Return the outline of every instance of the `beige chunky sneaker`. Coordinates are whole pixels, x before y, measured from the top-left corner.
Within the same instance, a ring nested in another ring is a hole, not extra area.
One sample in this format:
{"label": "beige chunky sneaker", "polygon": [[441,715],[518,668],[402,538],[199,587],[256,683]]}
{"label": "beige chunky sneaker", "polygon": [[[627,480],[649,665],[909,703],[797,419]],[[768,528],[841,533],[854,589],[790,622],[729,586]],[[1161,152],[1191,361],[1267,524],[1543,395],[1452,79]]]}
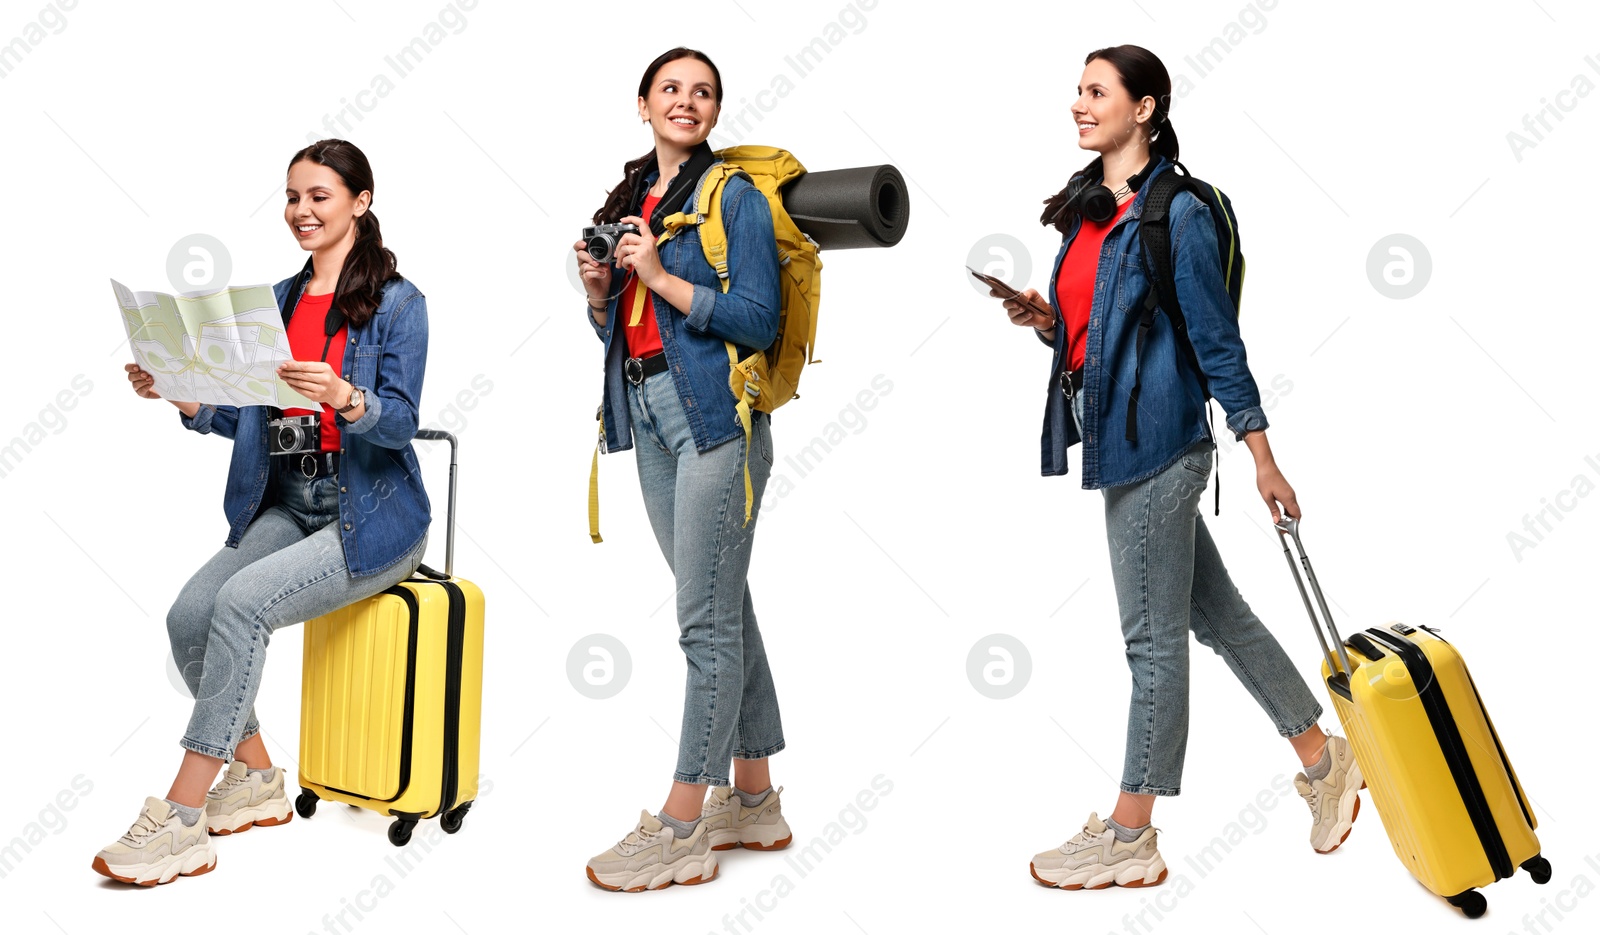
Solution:
{"label": "beige chunky sneaker", "polygon": [[673,883],[692,885],[707,882],[715,878],[718,869],[716,857],[712,852],[705,822],[700,822],[688,838],[676,839],[672,830],[647,811],[641,811],[639,825],[614,846],[590,859],[586,867],[587,876],[593,883],[608,890],[634,892],[663,888]]}
{"label": "beige chunky sneaker", "polygon": [[292,819],[293,811],[285,789],[283,769],[275,767],[270,770],[270,779],[248,769],[242,761],[233,760],[219,783],[208,792],[205,818],[210,834],[225,835],[246,830],[254,826],[272,826],[286,823]]}
{"label": "beige chunky sneaker", "polygon": [[184,826],[180,817],[163,798],[148,797],[140,814],[127,833],[97,854],[92,863],[93,870],[114,880],[146,886],[168,883],[180,876],[196,876],[209,872],[216,864],[215,844],[209,838],[204,820],[198,821],[192,826]]}
{"label": "beige chunky sneaker", "polygon": [[780,795],[783,787],[771,789],[756,807],[746,807],[730,787],[717,786],[712,788],[702,812],[701,824],[708,828],[712,850],[725,850],[740,846],[756,850],[775,850],[787,847],[792,841],[792,833],[781,813]]}
{"label": "beige chunky sneaker", "polygon": [[1156,885],[1165,881],[1168,870],[1156,847],[1157,830],[1151,825],[1134,842],[1118,842],[1114,832],[1092,812],[1082,830],[1057,848],[1035,855],[1030,865],[1032,876],[1040,883],[1069,890],[1106,888],[1110,886],[1137,887]]}
{"label": "beige chunky sneaker", "polygon": [[1339,847],[1349,835],[1360,807],[1359,791],[1365,785],[1360,770],[1346,739],[1330,734],[1326,748],[1333,762],[1328,775],[1323,779],[1309,780],[1304,772],[1296,775],[1294,782],[1297,790],[1307,803],[1313,818],[1310,840],[1312,847],[1320,853],[1328,853]]}

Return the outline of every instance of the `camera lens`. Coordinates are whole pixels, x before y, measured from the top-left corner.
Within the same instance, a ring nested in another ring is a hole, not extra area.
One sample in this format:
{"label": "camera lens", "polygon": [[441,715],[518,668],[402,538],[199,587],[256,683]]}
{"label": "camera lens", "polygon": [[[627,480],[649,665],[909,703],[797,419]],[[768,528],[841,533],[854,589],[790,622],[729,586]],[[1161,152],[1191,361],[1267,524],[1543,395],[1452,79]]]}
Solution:
{"label": "camera lens", "polygon": [[280,427],[278,438],[278,448],[283,451],[292,451],[297,448],[301,438],[301,433],[298,427],[290,425]]}
{"label": "camera lens", "polygon": [[603,235],[596,235],[588,240],[586,244],[587,251],[596,262],[603,262],[608,259],[611,254],[611,239]]}

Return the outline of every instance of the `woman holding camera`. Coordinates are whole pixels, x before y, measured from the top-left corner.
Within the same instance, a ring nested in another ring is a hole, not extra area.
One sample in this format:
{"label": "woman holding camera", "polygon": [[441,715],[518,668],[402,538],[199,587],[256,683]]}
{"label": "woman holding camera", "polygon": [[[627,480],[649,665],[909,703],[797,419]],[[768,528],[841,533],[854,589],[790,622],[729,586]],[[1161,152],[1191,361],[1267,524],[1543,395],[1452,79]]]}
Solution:
{"label": "woman holding camera", "polygon": [[[600,263],[581,240],[574,245],[592,326],[604,347],[603,442],[609,453],[634,447],[647,515],[675,580],[678,624],[688,671],[677,762],[671,789],[658,815],[642,812],[635,830],[587,863],[588,879],[607,889],[637,890],[708,881],[718,872],[714,851],[732,847],[781,848],[791,841],[765,759],[784,747],[777,700],[746,580],[759,501],[774,459],[768,414],[753,412],[748,451],[729,385],[728,341],[742,358],[774,342],[780,314],[779,267],[772,218],[765,196],[741,175],[728,179],[720,197],[726,227],[729,289],[724,293],[692,227],[660,243],[666,218],[692,208],[705,171],[718,161],[706,141],[718,118],[723,94],[720,75],[707,55],[676,47],[649,64],[638,87],[637,112],[654,136],[652,151],[630,162],[594,219],[595,225],[631,224]],[[753,493],[749,522],[744,521],[745,467]]]}
{"label": "woman holding camera", "polygon": [[[416,287],[399,275],[370,207],[374,189],[370,165],[361,151],[347,141],[322,140],[296,153],[288,166],[284,220],[309,259],[301,272],[275,286],[277,303],[291,315],[286,326],[293,359],[278,366],[278,375],[290,387],[320,405],[317,411],[287,409],[280,420],[266,405],[237,407],[174,401],[184,427],[233,440],[224,504],[230,527],[226,544],[186,583],[166,618],[173,657],[196,704],[181,742],[184,758],[165,798],[149,797],[130,831],[96,855],[92,869],[115,880],[150,885],[207,872],[216,865],[214,835],[285,823],[292,817],[283,771],[270,762],[253,707],[273,631],[371,597],[411,576],[423,558],[431,512],[412,449],[427,351],[427,303]],[[138,396],[158,399],[151,374],[132,363],[124,367]],[[227,773],[208,791],[225,762]]]}
{"label": "woman holding camera", "polygon": [[[1044,475],[1065,474],[1067,448],[1083,441],[1083,486],[1103,493],[1108,544],[1132,684],[1122,781],[1116,805],[1106,821],[1093,812],[1081,831],[1061,846],[1034,856],[1030,869],[1036,881],[1069,889],[1156,885],[1168,874],[1149,821],[1156,797],[1178,795],[1188,732],[1188,634],[1220,655],[1291,745],[1304,768],[1294,782],[1312,812],[1311,846],[1322,853],[1341,844],[1355,817],[1361,778],[1347,742],[1317,726],[1322,709],[1283,650],[1236,590],[1198,509],[1213,465],[1203,386],[1166,315],[1157,315],[1146,338],[1136,341],[1143,299],[1152,287],[1141,258],[1138,226],[1150,180],[1172,169],[1180,151],[1168,114],[1172,83],[1161,61],[1142,47],[1124,45],[1090,53],[1071,109],[1080,147],[1100,155],[1049,201],[1041,221],[1063,232],[1047,304],[1035,289],[1003,303],[1013,323],[1032,328],[1055,352],[1042,446]],[[1205,384],[1227,413],[1227,424],[1255,458],[1258,489],[1276,524],[1283,514],[1301,516],[1294,491],[1276,465],[1265,434],[1267,424],[1223,276],[1214,222],[1207,204],[1181,189],[1170,204],[1171,251],[1178,301]],[[1137,441],[1127,440],[1128,409],[1137,406]]]}

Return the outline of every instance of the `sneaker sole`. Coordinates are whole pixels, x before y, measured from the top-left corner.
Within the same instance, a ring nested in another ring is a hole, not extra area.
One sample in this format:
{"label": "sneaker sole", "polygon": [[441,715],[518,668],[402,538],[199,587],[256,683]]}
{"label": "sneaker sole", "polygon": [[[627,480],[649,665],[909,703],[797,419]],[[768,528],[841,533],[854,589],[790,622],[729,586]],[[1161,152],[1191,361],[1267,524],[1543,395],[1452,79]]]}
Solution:
{"label": "sneaker sole", "polygon": [[245,831],[255,826],[271,827],[288,823],[293,817],[293,811],[286,799],[277,804],[282,807],[272,807],[273,803],[253,808],[243,809],[233,815],[227,816],[230,822],[237,822],[242,819],[243,824],[235,824],[231,827],[214,826],[208,821],[208,833],[214,835],[227,835]]}
{"label": "sneaker sole", "polygon": [[192,861],[186,853],[184,860],[168,860],[155,866],[143,865],[131,876],[125,876],[114,872],[102,857],[97,856],[92,863],[92,870],[115,881],[149,887],[169,883],[181,876],[188,877],[203,875],[215,868],[217,859],[213,848],[207,847],[194,856],[209,856],[209,862],[188,870],[179,869]]}
{"label": "sneaker sole", "polygon": [[[742,829],[720,829],[709,833],[712,850],[722,851],[738,847],[759,851],[778,850],[785,848],[792,843],[793,837],[791,829],[779,816],[779,822],[766,824],[748,825]],[[740,835],[746,836],[750,839],[742,839]],[[785,835],[779,838],[779,834]]]}
{"label": "sneaker sole", "polygon": [[714,861],[707,861],[710,865],[708,876],[702,863],[700,873],[688,879],[678,881],[670,876],[659,883],[647,882],[632,886],[621,884],[613,885],[602,881],[591,867],[586,866],[586,874],[591,883],[607,891],[636,893],[651,890],[660,890],[674,884],[681,885],[697,885],[715,880],[720,868]]}
{"label": "sneaker sole", "polygon": [[784,849],[792,843],[793,834],[769,844],[764,844],[758,841],[748,842],[736,841],[712,846],[711,850],[720,851],[741,848],[759,851],[768,851]]}
{"label": "sneaker sole", "polygon": [[1338,841],[1324,848],[1313,848],[1319,853],[1325,854],[1331,853],[1340,847],[1349,836],[1353,828],[1354,821],[1359,814],[1361,801],[1358,793],[1367,786],[1364,780],[1359,786],[1352,783],[1341,798],[1340,811],[1342,816],[1348,804],[1350,814],[1348,819],[1342,819],[1324,840],[1325,842],[1335,834],[1339,835]]}
{"label": "sneaker sole", "polygon": [[[1112,873],[1111,877],[1103,880],[1096,879],[1101,875],[1092,875],[1082,882],[1069,883],[1053,882],[1041,876],[1030,861],[1030,873],[1037,882],[1044,886],[1066,890],[1099,890],[1115,886],[1126,888],[1139,888],[1158,885],[1164,882],[1168,875],[1168,869],[1163,860],[1158,856],[1138,877],[1127,882],[1120,882],[1115,878],[1130,868],[1123,868]],[[1149,875],[1159,865],[1160,871],[1154,880],[1147,879]],[[1067,874],[1063,879],[1069,879],[1076,874]]]}

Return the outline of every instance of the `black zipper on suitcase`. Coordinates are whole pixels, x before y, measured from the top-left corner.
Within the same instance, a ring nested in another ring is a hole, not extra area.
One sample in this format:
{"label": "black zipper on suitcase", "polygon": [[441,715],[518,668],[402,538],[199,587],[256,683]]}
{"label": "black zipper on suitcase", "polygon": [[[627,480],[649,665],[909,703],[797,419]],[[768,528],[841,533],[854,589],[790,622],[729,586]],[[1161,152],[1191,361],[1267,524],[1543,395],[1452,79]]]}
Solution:
{"label": "black zipper on suitcase", "polygon": [[[1535,825],[1529,804],[1525,798],[1515,774],[1481,698],[1469,671],[1467,677],[1479,707],[1484,713],[1485,720],[1505,771],[1510,780],[1520,808],[1524,816],[1525,821],[1531,830]],[[1433,627],[1422,627],[1441,642],[1449,643]],[[1404,635],[1415,631],[1412,629],[1400,630],[1401,624],[1396,624],[1392,627]]]}
{"label": "black zipper on suitcase", "polygon": [[1520,808],[1527,824],[1530,829],[1534,827],[1534,821],[1528,804],[1525,800],[1523,794],[1512,767],[1489,717],[1474,682],[1468,672],[1468,679],[1479,705],[1485,712],[1485,720],[1503,766],[1510,780]]}
{"label": "black zipper on suitcase", "polygon": [[437,814],[442,814],[454,807],[459,787],[460,718],[465,629],[466,601],[461,588],[451,581],[437,581],[447,594],[449,603],[446,669],[443,773],[441,781],[441,801]]}
{"label": "black zipper on suitcase", "polygon": [[1496,880],[1512,876],[1515,871],[1455,721],[1431,665],[1423,651],[1410,640],[1375,629],[1368,629],[1368,634],[1394,649],[1404,662],[1415,685],[1419,686],[1418,695],[1435,733],[1439,745],[1479,839]]}
{"label": "black zipper on suitcase", "polygon": [[395,795],[385,799],[379,799],[325,785],[327,789],[345,795],[370,801],[394,801],[403,796],[409,786],[412,756],[417,647],[419,637],[420,617],[419,606],[415,595],[406,588],[397,585],[387,589],[383,593],[400,597],[407,606],[409,615],[409,636],[407,650],[407,663],[399,777],[399,785]]}

